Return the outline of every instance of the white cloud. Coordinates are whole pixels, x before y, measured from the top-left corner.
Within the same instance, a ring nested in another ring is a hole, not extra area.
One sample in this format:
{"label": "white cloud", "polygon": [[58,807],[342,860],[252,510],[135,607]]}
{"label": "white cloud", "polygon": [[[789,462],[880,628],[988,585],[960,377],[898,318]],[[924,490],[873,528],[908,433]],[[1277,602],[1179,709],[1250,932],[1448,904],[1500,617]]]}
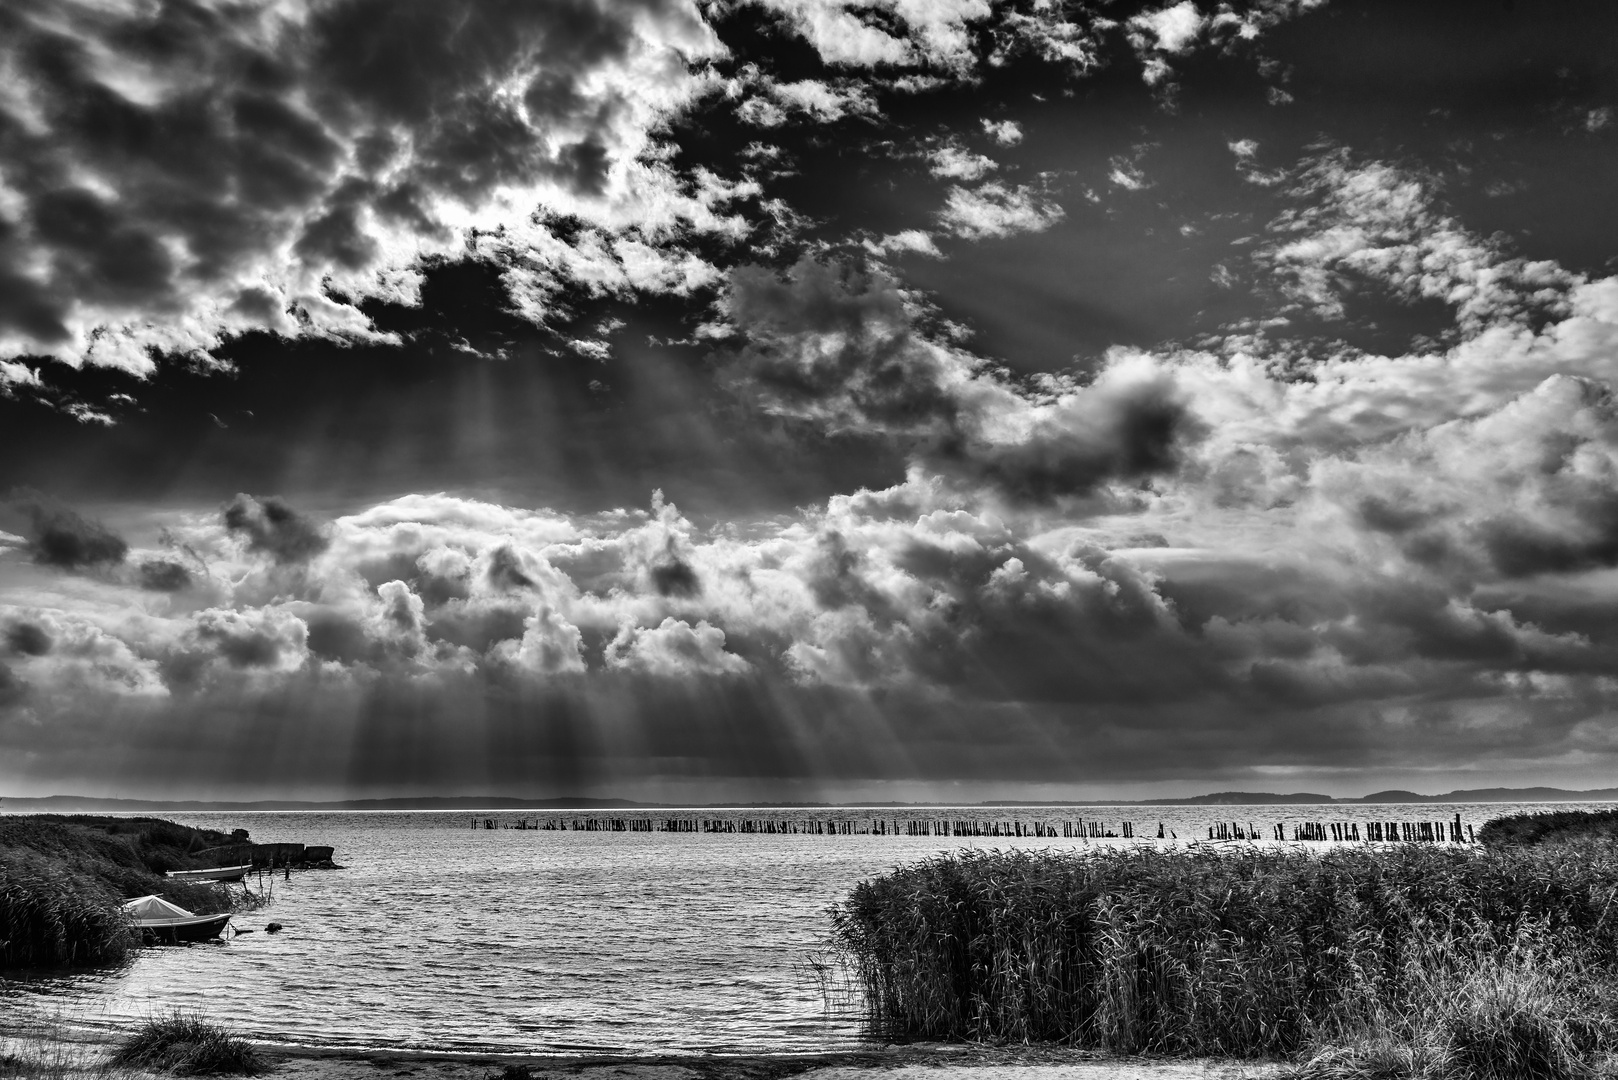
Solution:
{"label": "white cloud", "polygon": [[1149,33],[1154,37],[1153,46],[1158,50],[1170,53],[1181,53],[1193,44],[1206,25],[1206,20],[1193,0],[1183,0],[1179,4],[1153,12],[1143,13],[1130,20],[1130,26]]}
{"label": "white cloud", "polygon": [[1020,143],[1024,137],[1020,124],[1012,120],[993,121],[986,118],[981,121],[983,129],[997,144],[1004,146],[1011,146]]}
{"label": "white cloud", "polygon": [[972,240],[1006,237],[1017,233],[1044,231],[1061,220],[1066,214],[1060,206],[1026,185],[1009,187],[998,182],[988,182],[974,189],[951,187],[944,209],[938,215],[941,226],[957,235]]}
{"label": "white cloud", "polygon": [[1300,207],[1282,214],[1269,227],[1276,238],[1254,253],[1255,260],[1271,269],[1286,296],[1325,318],[1342,317],[1345,274],[1375,279],[1400,297],[1439,299],[1454,308],[1460,325],[1472,331],[1517,316],[1528,306],[1560,304],[1579,279],[1551,263],[1510,257],[1497,241],[1475,237],[1454,220],[1434,210],[1422,179],[1381,162],[1355,162],[1345,151],[1328,152],[1303,170],[1291,194]]}
{"label": "white cloud", "polygon": [[744,659],[725,650],[725,633],[701,619],[694,625],[668,616],[657,627],[639,628],[628,625],[623,627],[606,650],[605,661],[609,668],[666,677],[724,675],[744,674],[752,668]]}
{"label": "white cloud", "polygon": [[974,153],[956,145],[948,145],[934,152],[930,159],[930,171],[934,176],[966,181],[976,180],[999,166],[994,161],[986,156]]}
{"label": "white cloud", "polygon": [[921,230],[911,229],[883,236],[879,241],[866,241],[867,249],[880,256],[885,256],[891,253],[906,252],[934,258],[942,258],[943,254],[938,248],[931,234]]}

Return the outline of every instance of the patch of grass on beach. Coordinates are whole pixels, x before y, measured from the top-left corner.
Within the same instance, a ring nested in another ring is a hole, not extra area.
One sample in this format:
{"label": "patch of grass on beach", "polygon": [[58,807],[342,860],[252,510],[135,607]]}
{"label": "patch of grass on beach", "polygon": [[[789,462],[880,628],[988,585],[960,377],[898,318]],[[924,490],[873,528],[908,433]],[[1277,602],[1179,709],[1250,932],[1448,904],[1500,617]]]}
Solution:
{"label": "patch of grass on beach", "polygon": [[198,1014],[175,1011],[165,1016],[150,1018],[119,1044],[111,1059],[113,1065],[167,1071],[180,1075],[254,1075],[265,1070],[265,1064],[257,1049],[222,1026],[207,1020]]}
{"label": "patch of grass on beach", "polygon": [[1390,850],[1057,853],[967,852],[927,860],[862,883],[833,912],[834,938],[859,976],[872,1032],[887,1038],[1051,1042],[1118,1053],[1301,1060],[1309,1077],[1560,1077],[1600,1059],[1614,1043],[1614,977],[1607,972],[1618,947],[1618,858],[1610,847],[1585,845],[1493,851],[1416,846]]}

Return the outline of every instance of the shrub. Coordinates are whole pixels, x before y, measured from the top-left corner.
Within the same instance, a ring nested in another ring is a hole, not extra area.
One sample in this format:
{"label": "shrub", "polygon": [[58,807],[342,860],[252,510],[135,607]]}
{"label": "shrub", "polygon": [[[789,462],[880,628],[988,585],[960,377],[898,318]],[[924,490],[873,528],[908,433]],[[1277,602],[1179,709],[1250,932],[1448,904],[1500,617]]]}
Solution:
{"label": "shrub", "polygon": [[147,1069],[163,1069],[182,1075],[254,1075],[264,1070],[264,1063],[256,1048],[224,1028],[195,1014],[176,1010],[167,1016],[150,1018],[122,1042],[112,1056],[112,1064]]}

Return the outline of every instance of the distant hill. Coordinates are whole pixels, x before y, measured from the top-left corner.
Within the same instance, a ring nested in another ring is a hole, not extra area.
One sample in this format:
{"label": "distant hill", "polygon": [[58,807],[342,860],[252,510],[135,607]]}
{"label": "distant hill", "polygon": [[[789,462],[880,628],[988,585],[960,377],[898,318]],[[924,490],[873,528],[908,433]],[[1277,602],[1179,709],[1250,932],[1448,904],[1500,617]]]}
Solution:
{"label": "distant hill", "polygon": [[[185,801],[100,798],[67,795],[32,798],[0,798],[0,813],[31,811],[98,813],[117,812],[131,813],[161,811],[187,813],[274,811],[477,811],[655,809],[673,804],[579,797],[533,799],[487,796],[458,796],[319,801],[278,800],[244,801]],[[1220,792],[1183,798],[1146,800],[1000,801],[978,803],[982,807],[1093,806],[1101,805],[1174,806],[1346,804],[1387,803],[1488,803],[1618,802],[1618,788],[1583,790],[1538,787],[1469,789],[1428,796],[1395,788],[1364,796],[1339,798],[1316,793]],[[901,809],[949,804],[876,802],[834,804],[816,803],[751,804],[730,802],[704,804],[690,808],[721,809],[761,808],[798,809],[865,807]]]}
{"label": "distant hill", "polygon": [[1401,790],[1382,791],[1356,799],[1338,800],[1347,802],[1382,803],[1488,802],[1589,802],[1618,801],[1618,788],[1575,790],[1546,787],[1520,788],[1506,788],[1469,789],[1452,791],[1445,794],[1428,796]]}
{"label": "distant hill", "polygon": [[1280,794],[1257,792],[1219,792],[1210,794],[1179,799],[1157,800],[1156,805],[1263,805],[1331,803],[1337,800],[1330,796],[1313,793]]}

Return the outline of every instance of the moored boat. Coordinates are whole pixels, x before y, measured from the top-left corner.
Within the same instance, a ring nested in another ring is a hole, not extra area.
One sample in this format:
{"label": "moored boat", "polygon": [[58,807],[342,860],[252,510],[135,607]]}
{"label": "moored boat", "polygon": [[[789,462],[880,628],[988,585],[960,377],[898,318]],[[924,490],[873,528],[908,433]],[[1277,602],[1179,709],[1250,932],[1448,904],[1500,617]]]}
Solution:
{"label": "moored boat", "polygon": [[186,942],[205,941],[219,936],[229,921],[230,914],[197,915],[156,895],[152,895],[124,901],[123,908],[147,942]]}
{"label": "moored boat", "polygon": [[165,877],[180,881],[202,881],[235,882],[241,881],[253,867],[251,863],[241,865],[189,870],[168,871]]}

